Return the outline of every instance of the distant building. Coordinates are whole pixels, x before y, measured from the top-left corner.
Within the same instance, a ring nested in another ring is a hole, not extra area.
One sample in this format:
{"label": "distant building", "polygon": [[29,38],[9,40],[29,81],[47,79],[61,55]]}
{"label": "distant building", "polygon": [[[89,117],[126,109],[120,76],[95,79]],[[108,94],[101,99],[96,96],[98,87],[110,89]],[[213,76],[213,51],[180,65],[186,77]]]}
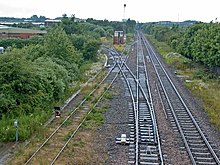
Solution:
{"label": "distant building", "polygon": [[46,19],[44,23],[45,27],[52,26],[50,25],[61,23],[61,20],[59,20],[47,19],[47,21]]}
{"label": "distant building", "polygon": [[25,39],[29,38],[33,36],[41,36],[47,33],[45,32],[47,31],[37,30],[27,29],[21,28],[17,28],[5,26],[0,26],[0,38],[20,38]]}
{"label": "distant building", "polygon": [[126,40],[125,36],[124,31],[115,31],[114,33],[113,44],[124,44],[125,42],[125,38]]}

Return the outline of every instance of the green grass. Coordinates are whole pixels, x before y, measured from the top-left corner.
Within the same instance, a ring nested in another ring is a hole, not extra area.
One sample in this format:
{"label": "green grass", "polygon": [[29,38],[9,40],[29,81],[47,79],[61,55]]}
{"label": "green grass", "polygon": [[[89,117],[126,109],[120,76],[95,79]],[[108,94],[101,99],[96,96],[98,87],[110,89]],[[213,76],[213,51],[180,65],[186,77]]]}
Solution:
{"label": "green grass", "polygon": [[104,96],[105,99],[112,99],[113,97],[113,93],[111,91],[107,91]]}
{"label": "green grass", "polygon": [[25,140],[31,136],[34,132],[39,130],[44,124],[48,118],[52,113],[52,111],[50,110],[46,111],[40,110],[34,110],[36,111],[32,114],[28,115],[24,114],[20,114],[19,116],[9,117],[5,115],[3,117],[0,121],[0,141],[15,141],[15,130],[14,121],[16,118],[18,122],[19,140],[20,141],[21,141]]}
{"label": "green grass", "polygon": [[157,40],[150,35],[147,35],[147,37],[150,41],[155,47],[158,52],[165,58],[165,56],[169,53],[174,51],[166,44],[167,43],[157,41]]}
{"label": "green grass", "polygon": [[[23,141],[26,140],[31,137],[32,134],[38,132],[38,133],[42,132],[41,129],[42,129],[44,124],[52,114],[52,110],[54,106],[59,106],[63,104],[65,100],[69,97],[80,88],[80,85],[90,77],[96,73],[99,64],[98,63],[102,63],[102,60],[100,56],[100,61],[97,62],[96,67],[95,65],[96,71],[93,67],[92,62],[89,62],[81,66],[80,71],[82,77],[79,77],[77,81],[73,82],[69,88],[65,93],[60,100],[55,102],[51,103],[51,106],[43,109],[35,109],[34,113],[30,114],[20,113],[19,112],[17,116],[14,116],[6,114],[2,116],[1,115],[0,124],[0,141],[4,142],[5,141],[15,141],[15,133],[14,120],[18,119],[19,141]],[[90,92],[91,88],[92,87],[85,87],[83,91],[84,93],[89,92]],[[99,77],[98,79],[101,79],[104,75],[104,71]],[[69,123],[68,122],[64,125],[68,125]],[[92,98],[88,98],[86,99],[90,99]]]}
{"label": "green grass", "polygon": [[188,59],[178,54],[174,53],[172,53],[173,51],[166,43],[160,42],[159,42],[150,36],[147,36],[154,45],[155,46],[157,51],[162,55],[166,63],[172,67],[177,70],[177,74],[185,76],[187,80],[188,79],[192,81],[190,82],[185,83],[185,86],[188,87],[193,95],[201,100],[202,100],[204,110],[206,111],[212,123],[217,126],[218,129],[220,129],[220,80],[217,78],[211,73],[203,66],[195,63]]}
{"label": "green grass", "polygon": [[103,113],[107,111],[109,107],[105,105],[105,106],[97,108],[94,108],[91,113],[87,116],[86,120],[83,125],[83,128],[88,129],[95,129],[104,123],[104,118]]}

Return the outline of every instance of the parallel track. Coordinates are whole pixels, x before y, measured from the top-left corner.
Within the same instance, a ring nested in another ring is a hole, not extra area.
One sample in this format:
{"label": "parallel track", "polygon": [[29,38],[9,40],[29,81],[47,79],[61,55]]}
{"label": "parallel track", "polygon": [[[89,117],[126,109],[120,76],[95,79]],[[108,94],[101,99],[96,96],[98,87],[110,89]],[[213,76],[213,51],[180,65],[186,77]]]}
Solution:
{"label": "parallel track", "polygon": [[193,165],[213,165],[220,164],[220,160],[212,146],[209,141],[206,137],[199,125],[193,116],[190,111],[177,89],[156,54],[154,50],[147,40],[143,34],[141,34],[142,40],[149,55],[155,70],[158,78],[160,82],[162,93],[163,91],[163,100],[167,102],[163,105],[165,105],[166,111],[169,117],[169,119],[174,121],[176,126],[177,127],[183,141],[186,149],[191,160]]}
{"label": "parallel track", "polygon": [[[50,149],[53,149],[53,152],[51,152],[51,157],[48,157],[49,162],[45,162],[43,163],[50,164],[54,164],[63,152],[66,147],[71,140],[79,129],[83,123],[86,119],[86,118],[91,112],[97,104],[102,98],[105,93],[111,86],[116,78],[118,74],[118,72],[113,72],[116,68],[116,64],[114,64],[107,74],[96,87],[96,88],[92,90],[86,98],[82,100],[82,102],[73,110],[71,112],[64,120],[61,124],[57,126],[54,130],[48,137],[35,151],[29,158],[25,163],[25,165],[30,164],[34,161],[35,162],[40,162],[41,160],[40,156],[46,152],[48,153]],[[92,96],[101,86],[104,82],[111,74],[115,74],[114,78],[113,76],[111,80],[111,81],[107,87],[105,87],[105,91],[102,95],[97,98],[98,100],[94,106],[92,107],[91,108],[88,102],[88,98]],[[62,129],[65,127],[65,123],[67,123],[72,117],[73,119],[73,125],[74,126],[70,127],[70,132],[72,132],[72,133],[67,141],[62,144],[62,146],[58,146],[56,145],[56,141],[53,140],[55,139],[59,139],[61,140],[59,136],[62,135],[61,139],[63,136],[64,138]],[[54,156],[54,150],[59,151]],[[83,110],[79,111],[80,107],[83,107]],[[55,146],[48,147],[52,144],[55,144]]]}
{"label": "parallel track", "polygon": [[163,160],[159,137],[157,129],[157,125],[153,108],[151,96],[149,86],[148,79],[142,47],[139,35],[136,42],[138,44],[136,45],[137,49],[136,56],[137,54],[137,60],[136,77],[132,72],[130,68],[125,64],[120,68],[125,81],[127,85],[127,91],[129,91],[132,102],[129,105],[129,117],[130,135],[129,140],[130,138],[129,151],[129,157],[128,164],[134,164],[136,165],[141,164],[156,165],[163,164]]}

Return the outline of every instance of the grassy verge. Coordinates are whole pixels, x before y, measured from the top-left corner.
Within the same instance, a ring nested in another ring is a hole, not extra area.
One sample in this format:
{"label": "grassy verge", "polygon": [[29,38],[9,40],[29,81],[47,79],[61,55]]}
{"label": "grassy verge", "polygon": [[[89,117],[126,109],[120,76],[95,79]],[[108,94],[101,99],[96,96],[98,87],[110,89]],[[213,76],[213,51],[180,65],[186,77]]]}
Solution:
{"label": "grassy verge", "polygon": [[27,114],[22,112],[26,110],[21,110],[21,114],[20,112],[19,115],[15,116],[9,115],[8,114],[0,116],[1,117],[0,122],[0,141],[4,142],[5,141],[15,141],[15,133],[16,129],[14,125],[14,121],[16,120],[18,121],[19,141],[23,141],[26,140],[31,137],[31,135],[35,132],[39,132],[39,131],[47,120],[53,115],[53,107],[56,106],[60,106],[64,104],[65,100],[78,90],[80,88],[81,84],[88,80],[89,78],[97,73],[97,70],[100,70],[102,66],[104,59],[104,58],[100,56],[98,62],[96,63],[89,62],[80,67],[80,72],[80,76],[77,81],[73,82],[69,88],[60,100],[56,102],[54,102],[49,106],[42,109],[37,109],[33,112],[35,113]]}
{"label": "grassy verge", "polygon": [[74,138],[74,140],[70,143],[68,148],[64,154],[63,153],[62,159],[57,163],[62,162],[59,164],[72,164],[74,161],[74,164],[105,164],[105,161],[109,158],[104,146],[103,145],[100,141],[101,136],[97,131],[97,130],[104,122],[104,114],[109,108],[108,100],[113,98],[113,91],[108,91],[103,98],[101,102],[103,102],[99,106],[93,109],[93,110],[88,116],[82,126],[79,132],[78,132]]}
{"label": "grassy verge", "polygon": [[172,53],[173,51],[168,45],[162,42],[159,42],[149,35],[148,38],[150,39],[151,43],[153,43],[157,50],[163,57],[164,58],[166,63],[170,66],[177,70],[176,73],[181,76],[185,77],[188,81],[185,82],[185,86],[189,88],[193,95],[201,99],[203,103],[203,106],[208,115],[209,115],[210,121],[220,129],[220,119],[219,121],[220,115],[220,80],[214,76],[205,67],[198,64],[194,63],[190,60],[176,53]]}

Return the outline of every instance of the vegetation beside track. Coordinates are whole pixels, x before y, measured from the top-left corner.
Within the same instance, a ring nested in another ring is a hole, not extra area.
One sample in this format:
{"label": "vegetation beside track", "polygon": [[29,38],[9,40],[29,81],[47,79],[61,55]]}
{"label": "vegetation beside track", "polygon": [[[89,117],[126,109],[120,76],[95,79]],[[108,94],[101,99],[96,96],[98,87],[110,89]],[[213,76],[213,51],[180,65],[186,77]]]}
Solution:
{"label": "vegetation beside track", "polygon": [[[17,146],[18,150],[13,158],[6,163],[9,164],[23,164],[38,147],[44,142],[46,138],[48,138],[55,128],[57,128],[65,119],[75,108],[76,107],[78,107],[77,114],[80,114],[81,110],[82,110],[83,106],[79,106],[79,103],[83,100],[80,100],[84,98],[97,86],[97,82],[101,81],[104,77],[104,72],[101,72],[94,81],[89,82],[86,87],[83,88],[81,93],[79,97],[81,97],[82,98],[78,100],[75,100],[74,106],[71,107],[65,110],[62,114],[60,118],[57,118],[51,122],[48,126],[43,129],[39,129],[37,133],[37,136],[33,136],[30,141],[26,146],[23,146],[23,144],[21,144]],[[102,115],[102,113],[106,111],[108,107],[108,106],[104,105],[104,106],[100,108],[96,108],[91,112],[86,121],[86,124],[83,124],[82,128],[86,127],[86,129],[90,129],[94,131],[99,125],[103,123],[104,119]],[[72,126],[73,120],[68,120],[67,121],[67,122],[63,124],[63,135],[66,135],[63,137],[63,141],[57,141],[56,144],[61,143],[67,141],[71,134],[68,129],[74,127]],[[101,85],[98,90],[98,94],[96,93],[95,92],[95,96],[87,97],[88,105],[89,107],[93,107],[96,102],[98,97],[104,92],[102,91],[107,89]],[[111,96],[108,91],[103,98],[110,98]],[[45,159],[44,161],[42,158],[41,163],[45,164]],[[81,121],[84,117],[83,115],[82,118],[78,121]],[[73,119],[74,117],[69,118]],[[78,147],[78,145],[75,146]],[[44,153],[47,154],[49,153]]]}
{"label": "vegetation beside track", "polygon": [[109,102],[108,104],[109,99],[112,99],[113,93],[112,89],[106,93],[105,94],[102,100],[102,103],[97,107],[93,109],[93,110],[86,119],[85,123],[83,125],[80,130],[76,135],[73,141],[67,146],[69,146],[67,150],[63,153],[62,157],[58,162],[66,164],[74,162],[76,164],[104,164],[107,159],[108,159],[108,155],[106,152],[105,148],[102,147],[104,146],[100,146],[99,141],[101,139],[96,139],[101,136],[97,133],[97,129],[104,123],[104,114],[109,108]]}
{"label": "vegetation beside track", "polygon": [[220,129],[220,119],[219,121],[220,113],[220,79],[218,78],[205,67],[203,65],[196,63],[189,59],[177,53],[172,53],[174,50],[170,47],[164,42],[160,42],[156,40],[153,36],[147,35],[147,37],[153,44],[157,50],[163,57],[165,61],[169,66],[175,70],[176,70],[176,75],[185,77],[185,85],[189,88],[193,95],[202,100],[203,106],[205,110],[210,118],[211,122],[215,125]]}

